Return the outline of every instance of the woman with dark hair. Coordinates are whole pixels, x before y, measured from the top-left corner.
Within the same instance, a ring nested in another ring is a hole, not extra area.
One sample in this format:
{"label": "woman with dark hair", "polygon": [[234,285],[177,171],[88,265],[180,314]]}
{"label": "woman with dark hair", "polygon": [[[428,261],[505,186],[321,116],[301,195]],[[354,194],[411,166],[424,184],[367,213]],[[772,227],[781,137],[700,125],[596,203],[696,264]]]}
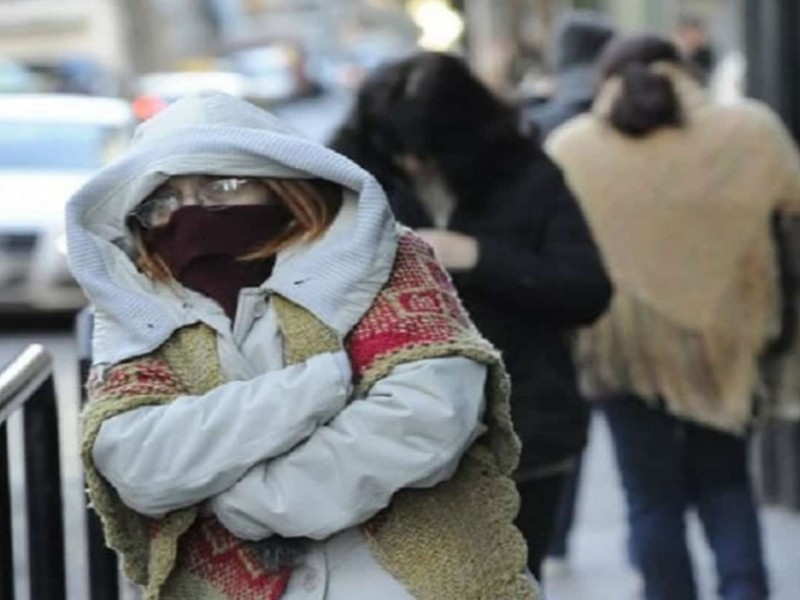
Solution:
{"label": "woman with dark hair", "polygon": [[723,106],[712,105],[670,41],[650,35],[615,41],[602,58],[604,82],[592,111],[555,131],[547,148],[564,170],[583,207],[608,266],[617,292],[607,315],[578,336],[577,359],[582,392],[600,400],[611,429],[627,499],[634,562],[643,573],[648,600],[697,598],[685,536],[684,515],[690,506],[696,507],[716,558],[721,598],[763,600],[768,595],[757,516],[747,469],[747,441],[760,406],[757,400],[759,358],[781,334],[779,273],[772,233],[774,215],[800,209],[800,157],[784,127],[767,107],[752,101]]}
{"label": "woman with dark hair", "polygon": [[460,59],[445,54],[425,53],[382,68],[365,82],[352,113],[331,144],[377,176],[398,219],[430,243],[449,272],[464,303],[480,330],[501,350],[513,381],[512,416],[524,447],[517,478],[522,503],[517,523],[529,543],[529,568],[537,575],[547,545],[562,484],[586,438],[587,409],[576,388],[566,336],[572,328],[593,322],[607,306],[611,289],[598,253],[581,214],[560,173],[533,140],[520,132],[518,113],[497,99],[470,71]]}

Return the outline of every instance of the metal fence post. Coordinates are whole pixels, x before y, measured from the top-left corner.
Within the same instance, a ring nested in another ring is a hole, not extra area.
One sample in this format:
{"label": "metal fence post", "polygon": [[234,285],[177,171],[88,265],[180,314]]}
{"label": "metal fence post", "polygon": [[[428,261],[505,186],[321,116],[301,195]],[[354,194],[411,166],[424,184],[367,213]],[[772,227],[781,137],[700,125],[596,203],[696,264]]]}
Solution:
{"label": "metal fence post", "polygon": [[61,472],[59,458],[59,437],[56,398],[52,375],[38,388],[24,407],[25,461],[29,539],[29,559],[31,600],[56,600],[66,598],[66,582],[64,544],[63,509],[61,486]]}
{"label": "metal fence post", "polygon": [[[3,482],[0,486],[8,488],[7,420],[14,412],[21,411],[23,416],[25,469],[25,487],[28,517],[29,587],[31,600],[63,600],[66,596],[66,583],[60,467],[60,451],[58,431],[58,416],[51,355],[40,345],[30,346],[0,372],[0,427],[3,433],[0,441],[2,448]],[[6,490],[2,490],[5,539],[2,543],[4,553],[0,567],[13,578],[13,538],[8,544],[13,520],[12,507]],[[3,583],[6,594],[10,584]]]}
{"label": "metal fence post", "polygon": [[7,429],[6,425],[3,421],[0,425],[0,598],[14,598],[14,581],[11,506],[9,469],[8,462]]}

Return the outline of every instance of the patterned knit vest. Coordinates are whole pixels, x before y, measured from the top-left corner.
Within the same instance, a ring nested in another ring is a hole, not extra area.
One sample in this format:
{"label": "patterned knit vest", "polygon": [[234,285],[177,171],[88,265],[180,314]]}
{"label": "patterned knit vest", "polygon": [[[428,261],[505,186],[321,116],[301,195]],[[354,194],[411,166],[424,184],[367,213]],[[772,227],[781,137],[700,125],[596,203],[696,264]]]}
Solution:
{"label": "patterned knit vest", "polygon": [[[402,490],[395,495],[390,506],[361,527],[377,560],[417,598],[427,600],[534,599],[538,596],[524,576],[526,551],[523,539],[512,523],[519,503],[510,477],[520,451],[510,423],[508,379],[496,351],[477,333],[460,303],[448,275],[435,260],[429,246],[408,232],[400,238],[397,256],[390,279],[346,341],[359,393],[363,393],[399,364],[444,356],[465,356],[489,366],[487,393],[486,432],[464,456],[454,477],[430,489]],[[102,421],[134,407],[172,402],[179,394],[201,394],[224,382],[217,357],[215,333],[204,325],[182,329],[154,354],[117,365],[100,381],[89,382],[91,401],[84,414],[84,436],[82,449],[90,497],[103,522],[107,543],[123,557],[127,575],[146,589],[147,599],[180,600],[279,600],[291,572],[266,572],[251,546],[229,534],[212,516],[199,516],[196,507],[174,512],[156,521],[129,510],[94,467],[90,453]],[[336,350],[340,345],[336,334],[302,308],[276,296],[271,299],[280,317],[286,364],[298,363],[318,353]]]}

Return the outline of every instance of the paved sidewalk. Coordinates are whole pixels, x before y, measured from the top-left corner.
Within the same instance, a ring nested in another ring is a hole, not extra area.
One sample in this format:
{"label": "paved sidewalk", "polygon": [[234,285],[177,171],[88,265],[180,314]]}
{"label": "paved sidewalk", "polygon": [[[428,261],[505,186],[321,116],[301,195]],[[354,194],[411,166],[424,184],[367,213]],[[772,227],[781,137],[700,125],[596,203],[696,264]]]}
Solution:
{"label": "paved sidewalk", "polygon": [[[601,417],[596,417],[593,422],[585,472],[581,482],[578,511],[571,541],[568,569],[560,572],[545,571],[550,577],[546,584],[547,600],[635,600],[639,598],[637,578],[626,562],[625,541],[627,533],[624,510],[624,502],[606,425]],[[762,514],[766,559],[771,578],[772,592],[771,600],[797,600],[800,596],[800,515],[779,509],[765,509]],[[700,600],[712,600],[716,598],[713,559],[706,545],[696,518],[691,516],[689,526],[689,537],[696,568],[696,576],[701,591]]]}

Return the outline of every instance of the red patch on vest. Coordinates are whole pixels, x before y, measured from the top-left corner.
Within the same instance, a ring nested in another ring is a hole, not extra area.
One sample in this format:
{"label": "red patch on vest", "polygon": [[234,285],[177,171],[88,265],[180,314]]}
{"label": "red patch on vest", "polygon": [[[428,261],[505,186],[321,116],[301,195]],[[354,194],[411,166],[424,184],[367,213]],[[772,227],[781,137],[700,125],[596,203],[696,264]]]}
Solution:
{"label": "red patch on vest", "polygon": [[172,372],[167,364],[163,359],[156,357],[147,357],[121,363],[109,369],[101,379],[98,375],[92,375],[87,383],[87,389],[91,400],[98,401],[140,395],[178,395],[183,389],[182,385]]}
{"label": "red patch on vest", "polygon": [[406,233],[399,239],[397,255],[391,276],[371,307],[351,333],[348,342],[348,348],[354,371],[359,378],[380,358],[414,346],[453,341],[466,329],[471,329],[472,325],[458,297],[449,275],[436,259],[430,246],[419,237],[411,233]]}
{"label": "red patch on vest", "polygon": [[226,597],[239,600],[279,600],[287,587],[291,574],[289,569],[273,572],[266,570],[262,565],[256,552],[229,532],[213,517],[205,517],[198,520],[181,539],[180,568],[186,569]]}

